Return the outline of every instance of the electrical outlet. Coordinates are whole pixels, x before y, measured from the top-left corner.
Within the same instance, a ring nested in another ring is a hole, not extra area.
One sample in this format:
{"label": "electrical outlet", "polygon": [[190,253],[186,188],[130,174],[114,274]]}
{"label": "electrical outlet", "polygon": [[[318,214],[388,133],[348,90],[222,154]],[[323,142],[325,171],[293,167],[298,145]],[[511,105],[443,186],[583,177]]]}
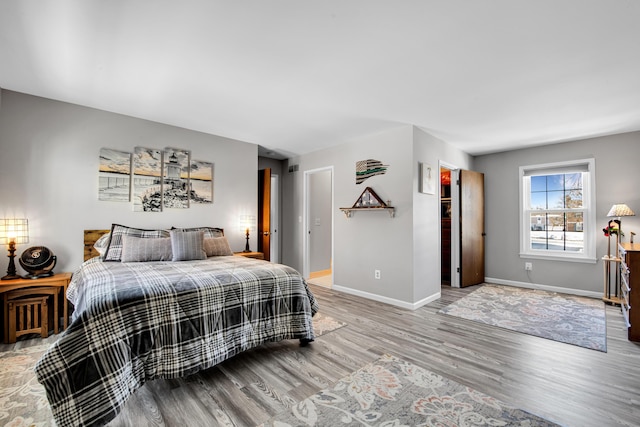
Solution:
{"label": "electrical outlet", "polygon": [[532,271],[532,263],[530,262],[525,262],[525,270],[528,271]]}
{"label": "electrical outlet", "polygon": [[376,270],[375,269],[374,274],[375,279],[379,279],[381,278],[381,274],[380,270]]}

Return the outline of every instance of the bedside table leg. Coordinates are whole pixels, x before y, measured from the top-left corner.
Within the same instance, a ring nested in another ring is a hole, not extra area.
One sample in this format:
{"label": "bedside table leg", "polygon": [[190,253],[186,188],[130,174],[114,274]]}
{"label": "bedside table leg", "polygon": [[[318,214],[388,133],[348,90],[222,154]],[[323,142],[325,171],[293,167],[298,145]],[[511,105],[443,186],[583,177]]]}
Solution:
{"label": "bedside table leg", "polygon": [[68,302],[66,297],[68,284],[64,284],[63,298],[63,310],[64,314],[63,323],[63,330],[66,330],[68,326]]}
{"label": "bedside table leg", "polygon": [[54,299],[53,303],[54,313],[54,333],[57,334],[59,333],[59,299],[60,287],[56,287],[56,291],[54,295],[53,294]]}

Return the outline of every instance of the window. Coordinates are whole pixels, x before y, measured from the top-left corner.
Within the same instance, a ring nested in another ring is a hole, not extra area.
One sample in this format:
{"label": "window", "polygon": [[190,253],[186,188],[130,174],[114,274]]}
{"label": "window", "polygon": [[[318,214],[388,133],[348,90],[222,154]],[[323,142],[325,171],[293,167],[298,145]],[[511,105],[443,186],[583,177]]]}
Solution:
{"label": "window", "polygon": [[574,161],[525,166],[520,167],[521,190],[520,194],[521,232],[521,258],[538,258],[585,262],[596,262],[595,253],[596,230],[595,223],[595,163],[594,158]]}

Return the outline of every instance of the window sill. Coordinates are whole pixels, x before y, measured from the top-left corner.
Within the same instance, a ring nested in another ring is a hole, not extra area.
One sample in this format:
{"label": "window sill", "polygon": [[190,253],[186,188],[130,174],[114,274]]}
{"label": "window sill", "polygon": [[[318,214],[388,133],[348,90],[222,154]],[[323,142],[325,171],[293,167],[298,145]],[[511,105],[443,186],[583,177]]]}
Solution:
{"label": "window sill", "polygon": [[570,262],[585,263],[594,264],[598,261],[597,258],[586,257],[566,256],[546,254],[529,253],[525,252],[526,253],[520,253],[520,258],[535,259],[554,261],[561,261]]}

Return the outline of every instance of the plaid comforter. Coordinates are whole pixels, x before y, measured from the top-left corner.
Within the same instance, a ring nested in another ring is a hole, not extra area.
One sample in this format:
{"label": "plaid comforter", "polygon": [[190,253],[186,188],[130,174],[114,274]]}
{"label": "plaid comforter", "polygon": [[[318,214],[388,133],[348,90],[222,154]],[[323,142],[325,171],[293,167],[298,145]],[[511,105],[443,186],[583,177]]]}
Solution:
{"label": "plaid comforter", "polygon": [[75,307],[71,325],[35,366],[35,371],[39,382],[43,384],[58,426],[103,425],[115,417],[129,396],[147,381],[157,378],[173,378],[182,377],[213,366],[236,354],[265,342],[287,339],[313,339],[312,315],[318,311],[318,305],[300,274],[290,267],[241,257],[225,256],[199,261],[130,263],[102,262],[97,258],[87,261],[74,275],[66,295]]}

